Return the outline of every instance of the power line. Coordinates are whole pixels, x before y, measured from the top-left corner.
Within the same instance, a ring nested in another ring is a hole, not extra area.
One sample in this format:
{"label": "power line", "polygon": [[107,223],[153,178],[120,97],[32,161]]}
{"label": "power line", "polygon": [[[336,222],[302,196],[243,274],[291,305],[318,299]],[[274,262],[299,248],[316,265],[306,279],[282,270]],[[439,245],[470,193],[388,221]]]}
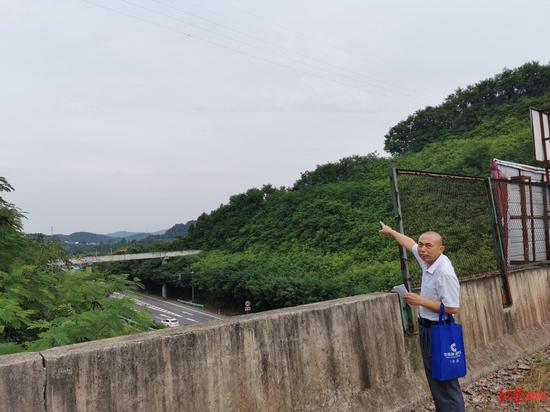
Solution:
{"label": "power line", "polygon": [[[227,0],[213,0],[235,9],[243,13],[263,20],[283,31],[298,35],[304,38],[314,40],[314,41],[323,43],[328,46],[333,50],[337,49],[340,47],[325,40],[289,28],[276,22],[271,21],[263,15],[251,11],[238,6]],[[401,87],[372,77],[373,80],[389,86],[397,88],[403,91],[406,91]],[[359,72],[354,71],[347,69],[340,68],[341,70],[345,70],[351,73],[367,78],[371,77]],[[420,94],[429,98],[440,98],[435,96],[424,93]],[[339,67],[321,60],[325,64],[335,67]],[[205,8],[206,10],[216,12],[211,9]],[[418,95],[415,90],[414,95]],[[151,0],[159,3],[157,0]]]}
{"label": "power line", "polygon": [[[287,27],[276,22],[273,22],[269,20],[264,16],[258,13],[256,13],[238,6],[226,0],[213,0],[223,4],[224,6],[228,6],[253,17],[259,18],[267,22],[273,26],[277,27],[282,30],[296,34],[302,37],[312,39],[317,42],[321,42],[327,45],[332,48],[338,48],[333,44],[329,43],[321,39],[301,32]],[[212,9],[205,8],[206,10],[213,11]]]}
{"label": "power line", "polygon": [[140,17],[132,14],[126,13],[117,9],[116,9],[96,3],[90,0],[80,0],[82,1],[103,9],[128,17],[160,27],[166,29],[175,31],[188,37],[191,37],[191,34],[184,32],[180,30],[174,29],[171,27],[160,24]]}
{"label": "power line", "polygon": [[[183,20],[173,16],[141,5],[128,0],[118,0],[134,7],[139,8],[151,13],[154,13],[186,25],[197,28],[220,37],[228,39],[235,42],[240,43],[253,48],[257,47],[255,44],[230,36],[218,32],[209,28],[206,28],[200,25]],[[311,68],[315,70],[324,70],[324,71],[334,75],[339,76],[346,80],[366,84],[372,87],[380,89],[386,92],[395,93],[397,90],[392,90],[387,87],[381,86],[337,72],[303,61],[294,57],[290,57],[290,59],[297,63]],[[405,92],[399,88],[398,92],[404,95],[402,96],[411,100],[411,101],[416,102],[416,96],[414,95],[410,96]],[[385,93],[378,93],[388,97],[392,97]],[[289,57],[286,56],[287,60]]]}
{"label": "power line", "polygon": [[[193,35],[187,32],[146,19],[117,9],[100,4],[90,0],[82,0],[82,1],[102,9],[121,15],[128,17],[172,31],[182,34],[189,38],[199,40],[221,48],[226,49],[244,56],[258,60],[304,74],[326,81],[338,84],[341,86],[354,88],[354,91],[367,95],[369,94],[364,90],[358,89],[355,86],[330,78],[323,77],[316,73],[308,71],[298,67],[292,66],[270,59],[252,54],[221,43]],[[390,98],[393,98],[393,96],[383,93],[377,93]]]}
{"label": "power line", "polygon": [[[149,0],[165,7],[200,19],[214,25],[260,42],[280,49],[286,52],[318,63],[336,69],[340,72],[330,71],[330,72],[339,76],[346,77],[354,81],[362,82],[371,86],[382,88],[392,92],[398,91],[400,93],[409,95],[414,98],[421,96],[433,98],[423,93],[411,93],[401,87],[371,77],[359,72],[353,71],[317,58],[283,46],[279,44],[250,34],[241,30],[235,29],[224,24],[219,23],[213,20],[192,12],[165,3],[159,0]],[[320,68],[299,60],[294,60],[301,64],[305,64],[317,69]],[[126,0],[120,0],[137,7],[144,8],[144,7],[130,2]],[[357,78],[350,76],[346,72],[359,77]],[[167,17],[172,18],[162,13],[158,13]],[[148,11],[157,12],[150,9],[146,8]],[[320,69],[327,70],[325,67]],[[200,25],[198,28],[203,29]],[[216,31],[216,35],[220,35]]]}
{"label": "power line", "polygon": [[294,71],[297,71],[323,80],[332,82],[347,87],[352,87],[348,84],[342,83],[332,79],[326,79],[314,73],[306,71],[300,68],[283,64],[273,60],[267,59],[263,57],[254,55],[225,45],[220,43],[196,36],[178,29],[155,22],[123,11],[99,4],[90,0],[80,0],[96,7],[144,22],[168,30],[184,35],[189,38],[199,40],[224,49],[258,60]]}

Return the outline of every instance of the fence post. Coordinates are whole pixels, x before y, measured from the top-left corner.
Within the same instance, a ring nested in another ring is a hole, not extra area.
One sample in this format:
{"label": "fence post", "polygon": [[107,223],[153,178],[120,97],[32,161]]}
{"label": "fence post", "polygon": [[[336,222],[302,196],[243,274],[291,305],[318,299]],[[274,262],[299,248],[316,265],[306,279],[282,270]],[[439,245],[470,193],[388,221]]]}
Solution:
{"label": "fence post", "polygon": [[[397,229],[400,233],[404,234],[404,228],[403,224],[397,179],[397,168],[391,168],[389,174],[392,191],[393,210]],[[410,274],[408,264],[407,252],[405,248],[398,244],[400,259],[401,271],[404,284],[409,292],[411,291]],[[405,332],[412,333],[415,331],[411,307],[399,296],[401,311]]]}
{"label": "fence post", "polygon": [[498,259],[501,275],[497,277],[501,290],[504,308],[505,307],[511,306],[512,302],[507,273],[508,275],[508,263],[504,252],[504,248],[501,235],[497,209],[493,193],[491,179],[489,176],[486,180],[486,187],[487,187],[490,209],[494,232]]}
{"label": "fence post", "polygon": [[543,221],[545,237],[546,260],[550,260],[550,248],[549,227],[548,216],[549,212],[548,203],[548,197],[550,193],[550,186],[548,186],[548,182],[543,182],[542,190],[543,204]]}

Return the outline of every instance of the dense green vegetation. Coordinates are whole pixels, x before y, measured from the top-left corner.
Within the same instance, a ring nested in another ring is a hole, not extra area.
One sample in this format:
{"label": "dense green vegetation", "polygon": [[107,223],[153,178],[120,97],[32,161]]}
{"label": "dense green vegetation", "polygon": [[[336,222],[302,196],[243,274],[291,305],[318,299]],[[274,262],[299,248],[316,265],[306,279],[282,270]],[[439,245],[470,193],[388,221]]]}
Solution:
{"label": "dense green vegetation", "polygon": [[[14,353],[26,350],[36,351],[55,346],[92,340],[143,331],[158,327],[145,313],[135,311],[133,301],[127,298],[121,299],[110,298],[111,293],[118,290],[135,288],[139,285],[124,275],[108,274],[96,271],[92,272],[71,272],[63,270],[56,262],[64,257],[58,245],[51,242],[37,240],[23,234],[21,225],[22,213],[16,206],[6,201],[0,195],[0,354]],[[0,176],[0,193],[14,190],[6,180]]]}
{"label": "dense green vegetation", "polygon": [[[439,107],[422,109],[391,129],[386,138],[386,148],[397,156],[386,158],[373,153],[363,156],[352,156],[339,161],[318,166],[315,170],[304,172],[291,188],[275,188],[268,184],[231,197],[228,203],[208,214],[201,215],[185,236],[171,244],[174,249],[201,249],[207,251],[197,258],[180,260],[170,266],[157,263],[135,264],[133,268],[143,278],[183,285],[194,285],[205,299],[231,306],[241,306],[244,299],[252,299],[255,308],[264,309],[292,305],[389,288],[401,279],[397,251],[391,240],[378,234],[378,219],[393,223],[391,195],[388,174],[389,167],[484,176],[488,175],[490,159],[495,157],[523,163],[531,163],[531,139],[528,106],[549,106],[550,97],[550,66],[530,63],[517,69],[507,70],[492,78],[453,93]],[[449,227],[450,256],[461,270],[460,276],[470,275],[473,270],[485,271],[495,267],[491,230],[488,219],[470,221],[467,206],[474,194],[466,194],[452,211],[444,217],[469,222],[460,229]],[[464,236],[483,227],[477,258],[487,264],[476,266],[476,259],[466,260],[467,256],[456,247],[457,239],[466,240],[475,251],[476,243]],[[429,190],[418,188],[425,198],[419,203],[429,207]],[[409,228],[413,232],[423,229],[412,225],[409,218]],[[150,265],[146,270],[139,270],[139,265]],[[478,212],[485,213],[480,206]]]}
{"label": "dense green vegetation", "polygon": [[525,98],[539,97],[547,93],[550,82],[550,65],[542,65],[532,62],[513,70],[506,69],[500,74],[463,89],[458,89],[452,94],[448,96],[442,104],[436,107],[427,107],[416,112],[390,129],[385,138],[385,149],[393,154],[402,154],[413,151],[417,151],[434,142],[447,140],[462,134],[467,134],[481,124],[486,117],[523,116],[527,113],[524,106],[512,104],[521,101]]}

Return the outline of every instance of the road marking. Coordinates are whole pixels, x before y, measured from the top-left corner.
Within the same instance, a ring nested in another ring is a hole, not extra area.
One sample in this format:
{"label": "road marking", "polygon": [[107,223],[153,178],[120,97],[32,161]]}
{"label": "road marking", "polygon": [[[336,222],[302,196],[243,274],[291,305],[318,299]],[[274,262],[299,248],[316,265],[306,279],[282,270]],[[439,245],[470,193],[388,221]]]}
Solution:
{"label": "road marking", "polygon": [[198,321],[190,318],[184,318],[186,319],[193,322],[197,322]]}
{"label": "road marking", "polygon": [[179,308],[184,307],[185,309],[198,314],[214,318],[219,320],[222,318],[217,317],[206,312],[199,311],[188,307],[181,304],[177,304],[167,301],[166,301],[156,298],[150,296],[146,296],[146,297],[141,294],[135,292],[129,291],[128,292],[128,293],[139,296],[144,298],[148,298],[152,300],[160,301],[160,302],[169,304],[175,306]]}
{"label": "road marking", "polygon": [[170,315],[182,318],[183,316],[179,314],[175,313],[163,308],[144,302],[140,301],[136,301],[136,304],[140,306],[145,306],[162,313],[170,314]]}
{"label": "road marking", "polygon": [[[184,307],[185,309],[195,313],[216,319],[222,319],[218,317],[217,317],[206,312],[199,311],[188,307],[183,305],[184,304],[178,304],[167,301],[165,301],[158,299],[154,298],[150,298],[150,299],[160,301],[167,304],[180,308]],[[183,311],[181,312],[183,313],[190,314]]]}

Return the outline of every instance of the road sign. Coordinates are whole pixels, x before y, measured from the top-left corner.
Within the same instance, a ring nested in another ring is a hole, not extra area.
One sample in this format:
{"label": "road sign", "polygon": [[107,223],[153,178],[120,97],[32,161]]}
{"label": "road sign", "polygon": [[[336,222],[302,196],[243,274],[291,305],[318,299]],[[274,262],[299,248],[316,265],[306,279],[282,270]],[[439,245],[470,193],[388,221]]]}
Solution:
{"label": "road sign", "polygon": [[251,306],[251,302],[248,300],[246,300],[245,303],[245,307],[250,307]]}
{"label": "road sign", "polygon": [[245,303],[245,312],[247,312],[251,311],[251,304],[250,300],[246,300]]}

